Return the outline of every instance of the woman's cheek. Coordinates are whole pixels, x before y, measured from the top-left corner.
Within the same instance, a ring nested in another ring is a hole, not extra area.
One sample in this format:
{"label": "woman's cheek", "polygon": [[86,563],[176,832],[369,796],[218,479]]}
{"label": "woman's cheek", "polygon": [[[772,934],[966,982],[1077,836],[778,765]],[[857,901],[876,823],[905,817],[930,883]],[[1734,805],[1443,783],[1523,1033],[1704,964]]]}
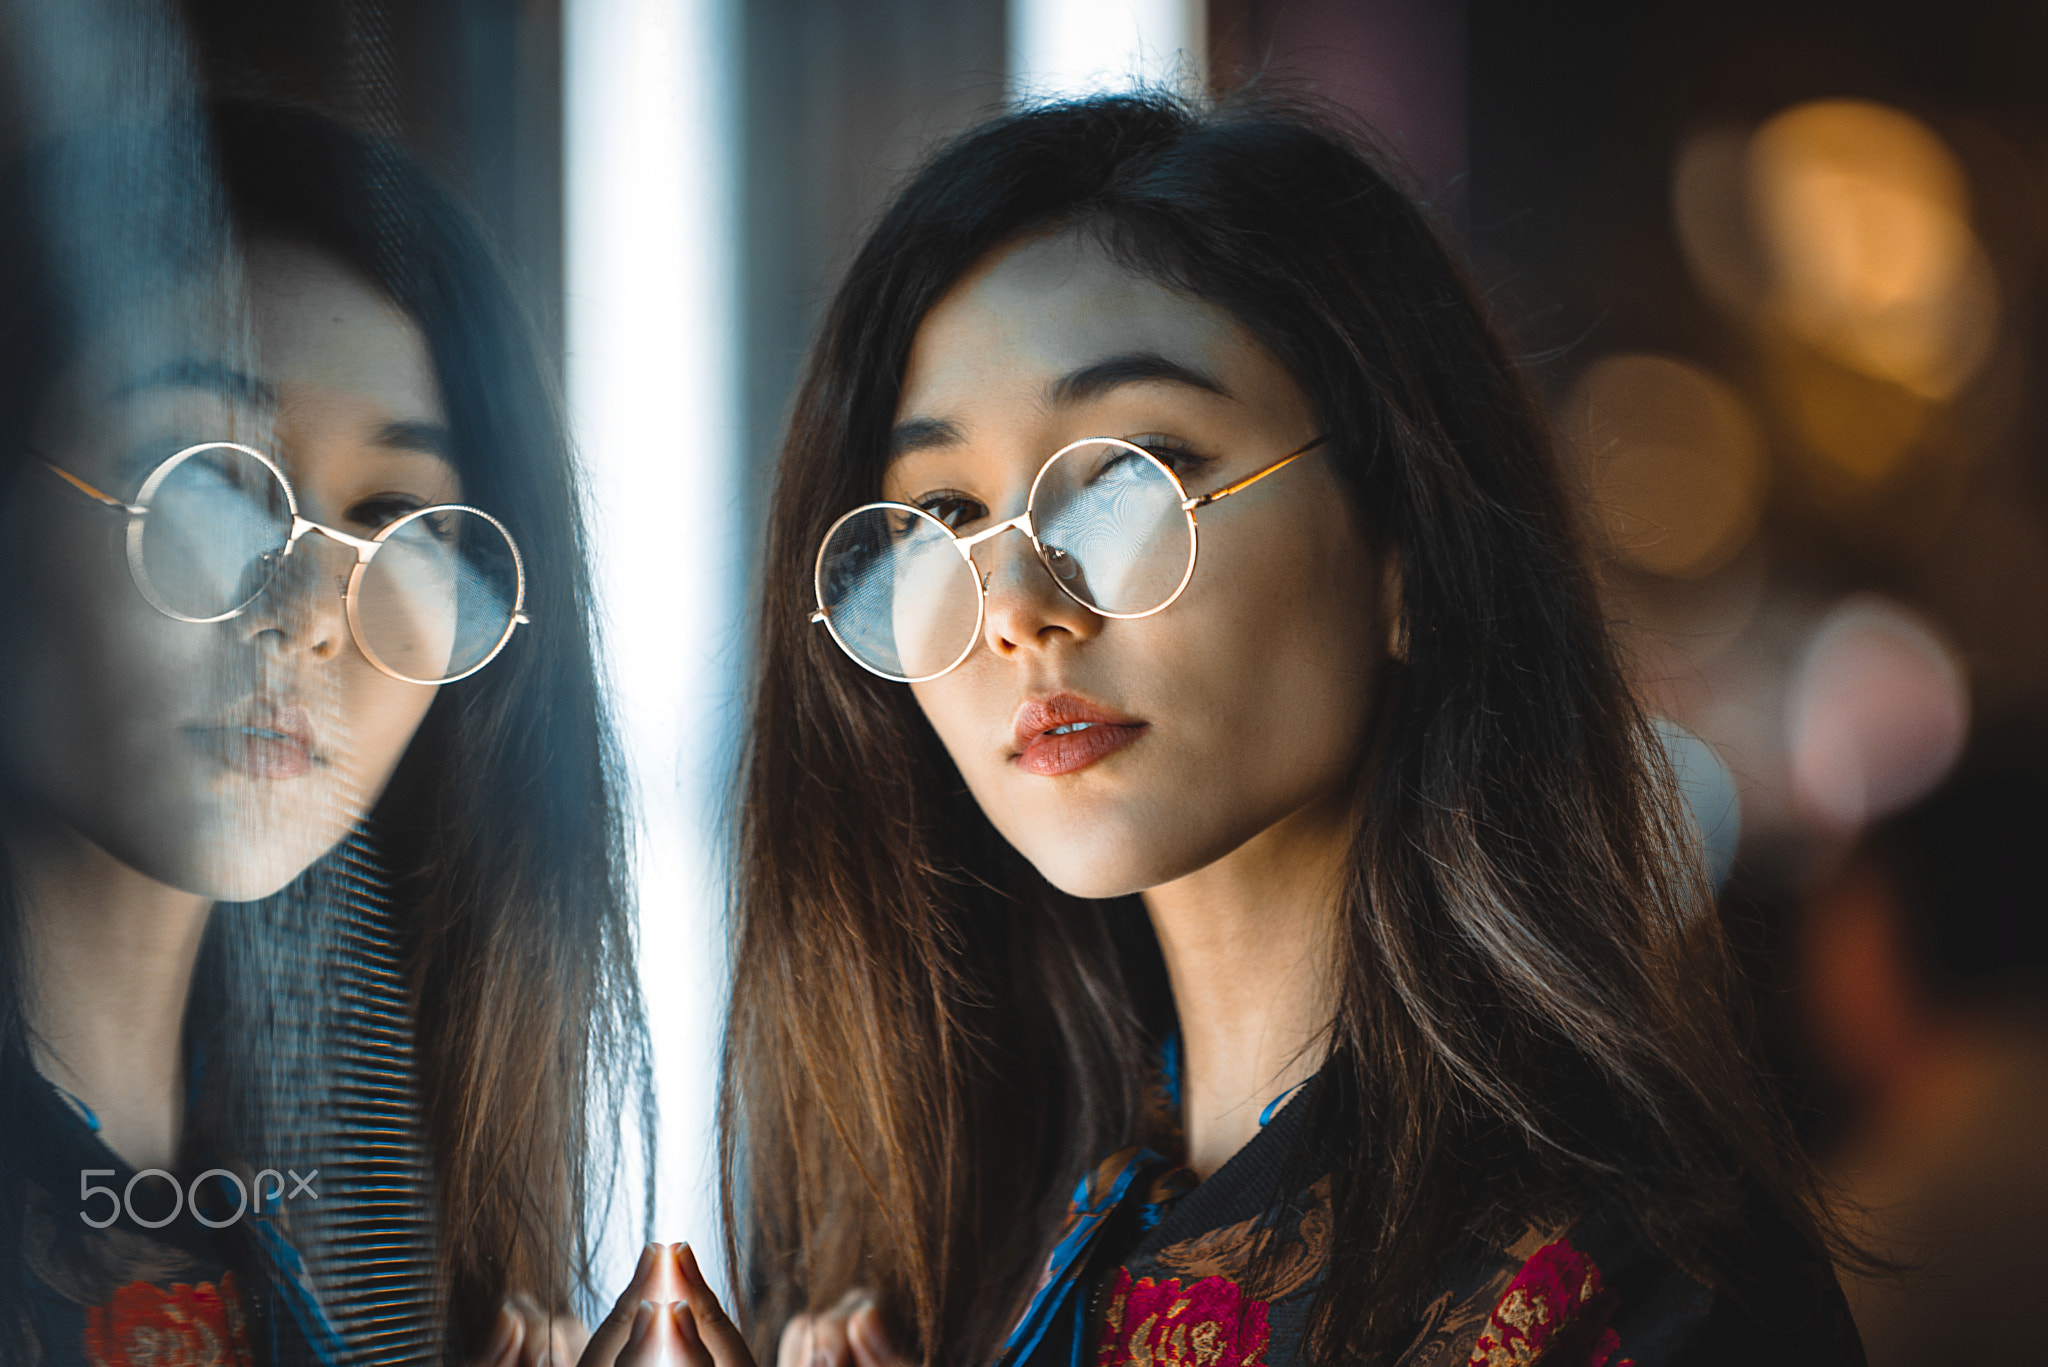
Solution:
{"label": "woman's cheek", "polygon": [[351,777],[364,811],[376,803],[437,696],[439,688],[394,680],[361,661],[359,675],[346,719],[353,744]]}

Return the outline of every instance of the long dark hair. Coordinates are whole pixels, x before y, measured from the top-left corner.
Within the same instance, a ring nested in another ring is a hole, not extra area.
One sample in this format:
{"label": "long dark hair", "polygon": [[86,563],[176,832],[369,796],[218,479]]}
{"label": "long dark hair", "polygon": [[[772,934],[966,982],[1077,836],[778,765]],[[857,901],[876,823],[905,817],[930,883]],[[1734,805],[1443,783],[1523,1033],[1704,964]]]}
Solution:
{"label": "long dark hair", "polygon": [[[585,537],[558,395],[525,316],[492,250],[462,208],[401,149],[304,110],[225,100],[201,110],[191,137],[217,190],[218,221],[209,222],[206,195],[184,197],[199,222],[184,236],[156,221],[138,233],[157,251],[147,270],[112,260],[104,268],[147,285],[204,269],[223,232],[314,247],[358,272],[415,321],[426,339],[449,420],[465,499],[500,516],[523,548],[531,622],[486,670],[442,688],[368,822],[369,837],[390,874],[391,899],[416,1026],[413,1048],[437,1210],[438,1285],[447,1298],[450,1350],[466,1357],[478,1351],[503,1298],[523,1291],[557,1312],[591,1291],[591,1226],[615,1176],[593,1143],[631,1109],[651,1143],[652,1105],[618,803],[618,768],[596,667]],[[0,310],[0,356],[10,362],[0,399],[14,424],[35,412],[51,379],[97,325],[91,300],[54,286],[49,232],[28,231]],[[63,149],[38,173],[45,182],[96,158],[109,181],[157,194],[156,217],[179,211],[177,195],[150,190],[164,178],[138,161],[153,139],[110,134]],[[18,913],[0,886],[0,955],[10,967],[0,990],[0,1049],[23,1062]],[[17,480],[16,470],[0,468],[0,498]],[[10,467],[22,453],[4,442]]]}
{"label": "long dark hair", "polygon": [[926,1361],[988,1361],[1019,1308],[1075,1177],[1138,1133],[1145,1076],[1164,1028],[1156,945],[1135,899],[1091,904],[1061,896],[993,832],[907,690],[865,674],[808,625],[810,561],[831,519],[878,494],[907,355],[925,313],[970,267],[1023,234],[1066,226],[1092,235],[1127,266],[1226,309],[1281,360],[1310,397],[1366,535],[1398,565],[1406,658],[1385,671],[1367,751],[1358,756],[1329,1065],[1312,1096],[1313,1133],[1336,1146],[1333,1249],[1311,1336],[1317,1361],[1355,1360],[1395,1344],[1464,1238],[1504,1238],[1607,1198],[1702,1276],[1732,1276],[1761,1213],[1816,1248],[1827,1242],[1817,1184],[1753,1059],[1745,1012],[1666,764],[1615,660],[1538,400],[1432,225],[1355,141],[1304,109],[1246,95],[1209,109],[1147,94],[1056,104],[999,117],[945,147],[909,182],[869,236],[829,309],[800,390],[775,487],[734,873],[735,971],[721,1133],[729,1222],[757,1336],[866,1284],[909,1326]]}

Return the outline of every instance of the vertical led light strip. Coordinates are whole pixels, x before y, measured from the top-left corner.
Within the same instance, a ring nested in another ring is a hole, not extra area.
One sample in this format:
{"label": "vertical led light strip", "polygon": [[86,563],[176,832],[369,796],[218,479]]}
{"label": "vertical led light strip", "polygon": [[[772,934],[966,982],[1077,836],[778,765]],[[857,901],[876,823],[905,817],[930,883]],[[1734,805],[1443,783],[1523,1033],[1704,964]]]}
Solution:
{"label": "vertical led light strip", "polygon": [[[662,1122],[655,1238],[692,1241],[717,1284],[712,1118],[723,992],[722,897],[714,861],[716,803],[734,715],[738,616],[737,400],[734,179],[733,0],[567,0],[563,16],[567,390],[574,435],[588,474],[600,608],[621,741],[638,804],[636,842],[642,979],[649,1003]],[[613,1212],[613,1263],[621,1286],[637,1247],[631,1203]]]}
{"label": "vertical led light strip", "polygon": [[1069,97],[1129,88],[1135,84],[1178,86],[1190,78],[1199,80],[1206,49],[1206,0],[1010,0],[1008,14],[1010,87],[1013,98]]}

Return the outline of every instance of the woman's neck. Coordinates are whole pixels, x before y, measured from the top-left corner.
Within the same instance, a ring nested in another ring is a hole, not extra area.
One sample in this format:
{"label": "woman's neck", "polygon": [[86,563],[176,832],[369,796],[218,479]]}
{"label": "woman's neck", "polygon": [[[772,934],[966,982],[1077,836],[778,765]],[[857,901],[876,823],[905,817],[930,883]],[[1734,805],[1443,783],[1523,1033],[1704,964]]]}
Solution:
{"label": "woman's neck", "polygon": [[1257,1134],[1265,1107],[1313,1075],[1323,1060],[1338,998],[1334,964],[1336,920],[1350,830],[1341,812],[1318,806],[1296,812],[1210,866],[1143,895],[1168,970],[1182,1041],[1182,1110],[1190,1167],[1205,1179]]}
{"label": "woman's neck", "polygon": [[162,884],[132,869],[66,826],[6,832],[20,890],[29,973],[25,1003],[35,1065],[48,1079],[88,1107],[99,1123],[100,1137],[113,1151],[138,1168],[169,1167],[176,1161],[184,1119],[183,1023],[194,967],[212,901]]}

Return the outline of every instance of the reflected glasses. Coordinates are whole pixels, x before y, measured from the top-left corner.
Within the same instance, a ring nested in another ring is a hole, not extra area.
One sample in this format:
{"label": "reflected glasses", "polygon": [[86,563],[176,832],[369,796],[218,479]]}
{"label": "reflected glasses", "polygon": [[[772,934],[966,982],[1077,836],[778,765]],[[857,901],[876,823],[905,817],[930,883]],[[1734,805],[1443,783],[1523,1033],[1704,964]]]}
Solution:
{"label": "reflected glasses", "polygon": [[226,621],[241,615],[271,586],[307,534],[316,532],[352,550],[357,560],[344,589],[346,619],[365,659],[382,673],[405,682],[436,685],[467,677],[490,663],[524,622],[524,564],[511,535],[495,517],[465,504],[440,504],[409,511],[366,540],[302,517],[290,481],[269,458],[249,447],[230,442],[207,442],[181,449],[153,469],[129,505],[46,460],[45,466],[79,492],[127,516],[127,561],[133,581],[144,598],[163,615],[196,625]]}
{"label": "reflected glasses", "polygon": [[986,608],[985,580],[971,560],[974,547],[1012,529],[1024,532],[1055,584],[1072,600],[1104,618],[1133,619],[1160,613],[1180,596],[1193,575],[1198,545],[1196,510],[1247,488],[1328,441],[1325,434],[1229,486],[1192,497],[1172,470],[1151,453],[1127,441],[1099,436],[1076,441],[1055,452],[1036,473],[1022,515],[963,537],[928,510],[897,502],[868,503],[844,515],[826,532],[813,573],[818,607],[811,615],[855,663],[884,678],[913,684],[941,677],[965,661],[981,635]]}

